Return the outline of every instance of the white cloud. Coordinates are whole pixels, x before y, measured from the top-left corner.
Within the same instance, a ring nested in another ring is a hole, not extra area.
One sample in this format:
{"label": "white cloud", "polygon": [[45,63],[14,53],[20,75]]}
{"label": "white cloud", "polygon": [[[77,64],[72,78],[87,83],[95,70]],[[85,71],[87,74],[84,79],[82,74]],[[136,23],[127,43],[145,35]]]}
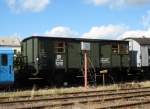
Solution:
{"label": "white cloud", "polygon": [[109,24],[111,25],[101,26],[96,26],[91,28],[89,32],[83,34],[83,37],[86,38],[96,38],[111,39],[116,39],[116,37],[117,37],[124,32],[128,30],[128,27],[124,25],[113,25]]}
{"label": "white cloud", "polygon": [[92,4],[96,6],[106,5],[110,7],[117,7],[120,6],[118,7],[130,5],[134,6],[138,6],[147,5],[149,2],[150,4],[150,0],[83,0],[86,2],[90,4]]}
{"label": "white cloud", "polygon": [[44,35],[54,37],[79,37],[93,39],[117,39],[117,37],[124,33],[124,32],[128,30],[128,27],[124,25],[114,25],[110,24],[110,25],[101,26],[97,26],[91,27],[92,28],[88,31],[90,32],[87,32],[80,34],[77,32],[68,27],[63,26],[59,26],[55,27],[50,30],[45,32]]}
{"label": "white cloud", "polygon": [[124,0],[125,3],[131,5],[147,5],[145,4],[150,3],[150,0]]}
{"label": "white cloud", "polygon": [[118,37],[118,39],[123,39],[129,37],[136,37],[134,38],[143,37],[149,37],[150,39],[150,28],[146,30],[132,30],[124,32],[123,34]]}
{"label": "white cloud", "polygon": [[59,26],[55,27],[50,30],[45,32],[44,35],[54,37],[79,37],[91,39],[115,39],[113,40],[119,39],[123,39],[129,37],[149,37],[150,39],[150,28],[146,30],[129,30],[129,27],[125,25],[114,25],[110,24],[110,25],[101,26],[97,26],[91,27],[91,30],[90,28],[89,32],[84,33],[80,34],[77,32],[76,32],[70,28],[68,27],[63,26]]}
{"label": "white cloud", "polygon": [[49,36],[60,37],[74,37],[78,36],[78,33],[72,30],[71,28],[62,26],[59,26],[55,27],[49,31],[47,31],[46,30],[45,35]]}
{"label": "white cloud", "polygon": [[87,3],[97,5],[102,5],[106,4],[110,2],[110,0],[85,0]]}
{"label": "white cloud", "polygon": [[50,1],[51,0],[6,0],[6,3],[10,9],[13,9],[11,10],[17,13],[19,13],[23,11],[24,11],[39,12],[43,10],[49,5]]}
{"label": "white cloud", "polygon": [[143,25],[145,28],[149,28],[150,26],[150,11],[148,11],[146,15],[142,17],[142,21]]}

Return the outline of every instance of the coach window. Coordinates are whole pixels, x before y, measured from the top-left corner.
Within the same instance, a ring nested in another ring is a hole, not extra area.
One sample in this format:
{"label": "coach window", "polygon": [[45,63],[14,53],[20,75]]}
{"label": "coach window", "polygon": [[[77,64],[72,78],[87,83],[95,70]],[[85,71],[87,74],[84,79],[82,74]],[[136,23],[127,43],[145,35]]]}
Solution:
{"label": "coach window", "polygon": [[1,57],[1,63],[4,67],[5,66],[8,64],[8,58],[6,54],[2,54]]}
{"label": "coach window", "polygon": [[113,44],[112,47],[112,52],[115,54],[119,53],[118,52],[118,44]]}
{"label": "coach window", "polygon": [[120,44],[119,47],[119,52],[122,54],[127,54],[128,52],[128,45],[126,44]]}
{"label": "coach window", "polygon": [[56,47],[56,53],[65,53],[65,43],[63,42],[57,42],[56,45],[55,49]]}

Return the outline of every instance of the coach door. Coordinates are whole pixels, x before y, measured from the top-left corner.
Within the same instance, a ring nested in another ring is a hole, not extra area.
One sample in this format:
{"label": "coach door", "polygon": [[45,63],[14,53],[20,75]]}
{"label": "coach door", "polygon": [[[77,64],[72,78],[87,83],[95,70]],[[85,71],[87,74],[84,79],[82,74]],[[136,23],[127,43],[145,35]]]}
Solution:
{"label": "coach door", "polygon": [[107,44],[100,44],[100,67],[103,68],[110,68],[111,66],[111,46]]}
{"label": "coach door", "polygon": [[13,74],[12,69],[12,64],[11,63],[13,62],[8,62],[12,60],[9,60],[9,55],[7,54],[0,54],[0,82],[3,83],[1,82],[7,83],[11,81],[12,81],[12,74],[13,76],[12,72]]}
{"label": "coach door", "polygon": [[80,57],[82,56],[81,53],[81,47],[80,43],[74,42],[69,42],[68,45],[68,68],[74,69],[78,69],[81,68],[82,64],[81,63],[82,58]]}

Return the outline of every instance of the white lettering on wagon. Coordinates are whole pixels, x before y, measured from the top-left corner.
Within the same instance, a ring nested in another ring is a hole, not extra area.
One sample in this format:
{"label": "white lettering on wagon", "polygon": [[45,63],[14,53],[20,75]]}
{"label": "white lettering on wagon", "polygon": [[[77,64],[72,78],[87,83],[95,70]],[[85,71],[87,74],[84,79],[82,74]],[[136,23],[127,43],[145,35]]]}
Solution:
{"label": "white lettering on wagon", "polygon": [[101,58],[100,61],[102,63],[110,63],[110,58]]}
{"label": "white lettering on wagon", "polygon": [[62,67],[64,63],[64,62],[61,55],[56,55],[56,59],[55,63],[57,67]]}

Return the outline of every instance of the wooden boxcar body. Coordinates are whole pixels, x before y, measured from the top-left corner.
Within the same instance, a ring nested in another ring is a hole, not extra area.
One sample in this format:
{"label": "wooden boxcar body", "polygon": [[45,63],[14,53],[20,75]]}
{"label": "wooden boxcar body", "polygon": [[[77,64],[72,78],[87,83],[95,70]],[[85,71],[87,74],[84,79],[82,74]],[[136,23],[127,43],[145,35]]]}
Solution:
{"label": "wooden boxcar body", "polygon": [[84,51],[81,50],[81,42],[85,42],[90,43],[90,49],[91,50],[87,51],[88,57],[88,76],[89,80],[93,74],[93,78],[98,82],[102,81],[102,77],[100,73],[101,70],[106,70],[108,71],[106,75],[106,81],[118,81],[126,79],[127,73],[129,66],[128,42],[129,41],[111,40],[88,39],[73,38],[49,37],[36,36],[32,36],[27,38],[22,41],[22,55],[27,58],[26,59],[27,70],[26,71],[20,73],[25,73],[27,78],[41,78],[46,81],[53,85],[57,85],[70,84],[75,84],[82,83],[83,81],[83,70],[84,60],[83,55]]}

